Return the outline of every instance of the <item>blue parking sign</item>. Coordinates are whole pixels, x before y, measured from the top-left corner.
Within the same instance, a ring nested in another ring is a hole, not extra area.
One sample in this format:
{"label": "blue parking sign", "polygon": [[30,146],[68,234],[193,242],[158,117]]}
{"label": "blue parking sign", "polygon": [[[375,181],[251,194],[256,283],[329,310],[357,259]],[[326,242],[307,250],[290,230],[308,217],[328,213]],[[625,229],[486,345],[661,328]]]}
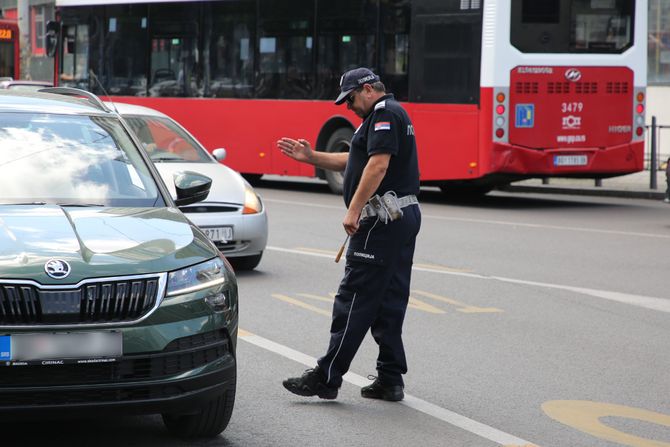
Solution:
{"label": "blue parking sign", "polygon": [[534,104],[516,104],[516,114],[515,127],[520,128],[530,128],[534,127]]}
{"label": "blue parking sign", "polygon": [[11,336],[0,336],[0,361],[7,361],[11,360]]}

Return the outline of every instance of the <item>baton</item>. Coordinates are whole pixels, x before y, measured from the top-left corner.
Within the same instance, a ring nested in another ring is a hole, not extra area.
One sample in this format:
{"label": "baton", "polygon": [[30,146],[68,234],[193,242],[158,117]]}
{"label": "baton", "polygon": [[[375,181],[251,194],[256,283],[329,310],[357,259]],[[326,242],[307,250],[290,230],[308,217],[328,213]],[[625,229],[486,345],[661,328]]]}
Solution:
{"label": "baton", "polygon": [[349,237],[348,233],[347,236],[344,242],[338,252],[335,259],[335,262],[338,263],[343,253],[345,247],[348,241]]}

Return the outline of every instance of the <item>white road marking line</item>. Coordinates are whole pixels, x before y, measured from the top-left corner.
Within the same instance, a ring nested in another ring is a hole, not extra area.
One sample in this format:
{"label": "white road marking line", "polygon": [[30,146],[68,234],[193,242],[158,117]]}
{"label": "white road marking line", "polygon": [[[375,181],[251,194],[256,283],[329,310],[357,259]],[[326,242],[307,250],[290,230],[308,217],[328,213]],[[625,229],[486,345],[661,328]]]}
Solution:
{"label": "white road marking line", "polygon": [[[665,239],[670,239],[670,234],[647,233],[600,229],[539,224],[518,222],[493,220],[441,216],[422,213],[422,219],[432,219],[482,224],[544,229],[590,233],[597,233],[613,235],[619,235],[639,237],[645,237]],[[329,205],[276,199],[264,199],[265,202],[274,203],[280,203],[292,205],[315,207],[340,210],[344,212],[342,206]]]}
{"label": "white road marking line", "polygon": [[[504,445],[510,444],[519,445],[527,445],[532,443],[519,438],[436,405],[405,393],[405,399],[398,403],[443,421],[459,428],[496,443]],[[265,338],[242,330],[238,336],[242,340],[309,367],[315,367],[317,359],[303,353]],[[342,379],[347,382],[360,388],[369,384],[370,380],[349,371]]]}
{"label": "white road marking line", "polygon": [[[453,271],[435,268],[421,267],[414,265],[412,269],[416,271],[459,276],[476,279],[495,280],[508,283],[540,287],[568,291],[639,307],[652,310],[670,313],[670,299],[629,294],[625,293],[564,285],[516,279],[497,276],[490,276],[473,273]],[[320,257],[332,258],[332,255],[325,255],[308,251],[296,250],[272,246],[267,246],[268,250]]]}

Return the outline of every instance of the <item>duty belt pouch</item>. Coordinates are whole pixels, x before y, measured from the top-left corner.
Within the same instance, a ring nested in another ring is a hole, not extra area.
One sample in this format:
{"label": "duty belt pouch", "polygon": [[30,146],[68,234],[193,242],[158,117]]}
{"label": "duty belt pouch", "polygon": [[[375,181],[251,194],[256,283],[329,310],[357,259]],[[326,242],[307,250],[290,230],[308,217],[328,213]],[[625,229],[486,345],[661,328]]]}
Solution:
{"label": "duty belt pouch", "polygon": [[391,193],[387,193],[380,197],[380,196],[376,194],[369,199],[368,203],[373,207],[379,218],[385,222],[397,220],[403,218],[403,212],[398,202],[396,195]]}

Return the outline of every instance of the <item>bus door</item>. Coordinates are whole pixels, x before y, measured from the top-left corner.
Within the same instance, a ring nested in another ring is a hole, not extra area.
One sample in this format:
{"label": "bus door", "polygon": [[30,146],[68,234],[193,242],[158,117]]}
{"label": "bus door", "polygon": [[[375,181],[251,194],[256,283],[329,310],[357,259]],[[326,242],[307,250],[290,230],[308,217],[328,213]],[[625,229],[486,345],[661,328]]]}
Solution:
{"label": "bus door", "polygon": [[435,2],[419,0],[413,4],[410,44],[410,72],[409,101],[414,103],[412,114],[419,150],[423,147],[432,149],[420,154],[422,180],[435,180],[447,177],[464,180],[478,176],[478,113],[481,54],[481,24],[482,16],[479,2],[446,2],[438,7]]}

